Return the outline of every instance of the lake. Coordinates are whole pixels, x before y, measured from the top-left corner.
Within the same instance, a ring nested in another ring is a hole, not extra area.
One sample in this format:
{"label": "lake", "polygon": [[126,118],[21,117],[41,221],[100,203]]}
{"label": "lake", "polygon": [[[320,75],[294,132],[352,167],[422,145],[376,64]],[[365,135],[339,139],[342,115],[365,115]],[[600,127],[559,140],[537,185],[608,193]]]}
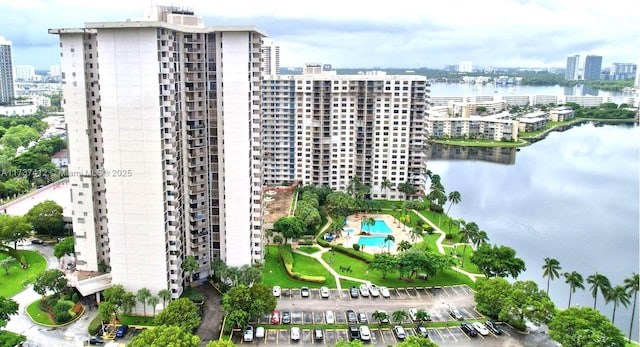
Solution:
{"label": "lake", "polygon": [[[452,217],[476,222],[488,234],[491,243],[510,246],[516,250],[518,256],[525,260],[527,269],[517,280],[535,280],[541,289],[546,289],[546,278],[541,277],[544,257],[556,258],[562,267],[561,273],[575,271],[579,272],[585,280],[585,291],[579,290],[572,296],[572,305],[593,306],[593,301],[586,278],[597,272],[606,275],[614,286],[623,284],[623,280],[639,270],[639,219],[640,128],[634,124],[607,125],[586,123],[562,132],[553,132],[545,139],[521,149],[510,166],[487,161],[465,160],[448,161],[436,160],[428,161],[427,168],[440,175],[447,193],[455,190],[460,192],[463,201],[450,209]],[[549,294],[558,307],[567,308],[569,288],[562,277],[551,282]],[[614,321],[626,336],[628,332],[632,304],[629,308],[619,307]],[[613,305],[606,305],[601,295],[598,299],[598,309],[611,319]],[[633,339],[638,340],[638,313],[635,314]]]}

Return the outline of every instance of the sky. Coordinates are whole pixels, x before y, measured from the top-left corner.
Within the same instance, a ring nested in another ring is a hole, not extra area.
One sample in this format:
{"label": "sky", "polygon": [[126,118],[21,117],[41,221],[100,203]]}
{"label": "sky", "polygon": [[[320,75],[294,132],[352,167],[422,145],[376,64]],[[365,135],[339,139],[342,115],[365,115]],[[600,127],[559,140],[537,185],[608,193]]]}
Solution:
{"label": "sky", "polygon": [[48,28],[80,28],[87,22],[121,21],[142,16],[152,4],[186,6],[203,18],[206,26],[227,25],[256,25],[281,47],[281,67],[299,67],[308,62],[330,64],[338,68],[415,68],[422,67],[439,68],[470,60],[474,67],[516,67],[565,68],[568,55],[580,54],[582,61],[587,54],[603,55],[603,68],[614,62],[640,63],[640,17],[634,0],[453,0],[440,1],[398,0],[347,1],[343,0],[306,1],[256,0],[211,1],[113,0],[0,0],[0,35],[13,43],[14,65],[34,65],[37,69],[48,70],[50,65],[59,64],[58,36],[47,34]]}

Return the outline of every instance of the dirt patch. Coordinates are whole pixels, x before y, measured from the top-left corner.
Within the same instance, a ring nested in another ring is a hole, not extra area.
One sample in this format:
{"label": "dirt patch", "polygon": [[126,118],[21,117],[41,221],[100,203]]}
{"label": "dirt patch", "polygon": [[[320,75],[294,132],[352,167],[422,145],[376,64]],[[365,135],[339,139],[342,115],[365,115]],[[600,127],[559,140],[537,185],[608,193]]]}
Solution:
{"label": "dirt patch", "polygon": [[[264,214],[265,224],[271,224],[278,220],[280,217],[284,217],[289,215],[294,196],[295,186],[291,186],[287,187],[269,187],[265,189],[263,201],[265,201]],[[276,192],[272,193],[269,192]]]}

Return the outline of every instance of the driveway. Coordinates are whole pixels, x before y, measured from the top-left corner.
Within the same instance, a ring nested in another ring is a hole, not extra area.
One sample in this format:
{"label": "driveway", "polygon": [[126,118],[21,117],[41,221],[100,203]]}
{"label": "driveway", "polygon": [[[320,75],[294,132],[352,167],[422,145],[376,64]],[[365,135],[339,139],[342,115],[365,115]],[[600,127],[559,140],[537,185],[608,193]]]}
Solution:
{"label": "driveway", "polygon": [[222,296],[213,286],[208,283],[205,283],[193,288],[203,295],[205,299],[204,300],[202,322],[196,333],[201,338],[201,346],[205,346],[208,341],[219,339],[222,320],[224,317],[221,304]]}

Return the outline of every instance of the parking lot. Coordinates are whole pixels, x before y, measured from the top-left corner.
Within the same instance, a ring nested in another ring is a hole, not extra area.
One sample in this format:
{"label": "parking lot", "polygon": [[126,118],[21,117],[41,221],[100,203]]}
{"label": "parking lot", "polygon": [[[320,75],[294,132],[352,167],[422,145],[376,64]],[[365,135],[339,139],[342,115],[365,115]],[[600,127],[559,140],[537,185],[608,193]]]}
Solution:
{"label": "parking lot", "polygon": [[[335,325],[368,325],[371,331],[371,341],[366,344],[378,346],[394,345],[402,341],[397,338],[392,329],[395,324],[380,324],[371,317],[375,311],[384,310],[391,316],[395,311],[415,308],[427,311],[433,322],[446,323],[446,327],[433,328],[426,324],[429,336],[436,344],[443,346],[524,346],[522,336],[507,326],[502,326],[503,335],[490,334],[486,336],[468,337],[460,328],[460,322],[451,317],[448,310],[450,306],[455,306],[463,316],[463,320],[480,320],[487,319],[475,310],[474,291],[465,285],[444,287],[419,287],[390,289],[390,297],[351,297],[348,289],[339,290],[331,288],[329,298],[321,298],[319,289],[310,289],[309,297],[302,298],[299,288],[282,289],[276,310],[290,313],[291,324],[272,324],[270,314],[255,318],[249,323],[253,326],[262,326],[266,328],[264,337],[250,342],[243,342],[243,331],[234,332],[232,340],[239,345],[263,345],[267,346],[288,345],[323,345],[332,346],[340,340],[349,340],[349,330],[342,328],[335,328]],[[315,326],[322,329],[323,339],[314,339],[313,329],[301,329],[300,341],[291,341],[289,328],[296,325]],[[347,323],[347,314],[349,310],[364,314],[367,322]],[[407,318],[401,322],[408,336],[418,334],[415,330],[416,323]],[[335,319],[334,325],[326,325],[326,311],[333,311]]]}

